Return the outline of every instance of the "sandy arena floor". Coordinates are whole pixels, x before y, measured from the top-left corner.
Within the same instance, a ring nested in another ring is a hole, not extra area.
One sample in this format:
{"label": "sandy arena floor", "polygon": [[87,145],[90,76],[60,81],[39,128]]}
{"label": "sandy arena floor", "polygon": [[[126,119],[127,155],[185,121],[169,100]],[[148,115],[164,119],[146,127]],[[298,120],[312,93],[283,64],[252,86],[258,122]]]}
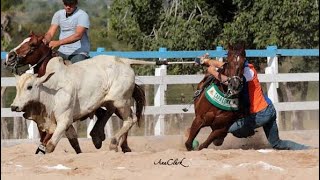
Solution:
{"label": "sandy arena floor", "polygon": [[[16,145],[10,145],[2,140],[1,157],[1,177],[5,180],[19,180],[23,179],[42,180],[124,180],[128,179],[137,180],[143,179],[162,180],[181,180],[199,180],[215,179],[224,180],[235,180],[239,179],[248,180],[267,179],[278,180],[307,179],[305,180],[319,179],[319,149],[306,150],[300,151],[278,151],[270,149],[266,142],[264,136],[259,133],[248,139],[236,139],[229,134],[221,147],[216,147],[212,144],[207,150],[187,152],[184,147],[185,138],[181,136],[129,137],[128,141],[133,152],[124,154],[120,152],[108,151],[109,140],[106,140],[100,150],[95,149],[90,139],[81,139],[80,143],[83,153],[77,155],[71,147],[66,139],[62,139],[53,153],[44,155],[34,155],[38,143],[24,143]],[[319,130],[314,131],[294,132],[280,132],[281,139],[288,139],[317,147],[319,147]],[[206,136],[201,134],[197,139],[201,142]],[[160,166],[159,161],[165,163]],[[164,164],[167,162],[171,165]]]}

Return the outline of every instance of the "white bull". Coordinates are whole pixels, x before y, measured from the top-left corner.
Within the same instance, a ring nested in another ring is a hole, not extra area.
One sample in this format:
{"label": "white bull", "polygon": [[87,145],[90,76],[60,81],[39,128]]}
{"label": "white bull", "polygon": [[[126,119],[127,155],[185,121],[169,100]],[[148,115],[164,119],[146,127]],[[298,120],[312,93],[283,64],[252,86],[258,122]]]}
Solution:
{"label": "white bull", "polygon": [[[135,75],[133,70],[129,64],[140,64],[139,61],[116,57],[112,56],[100,55],[87,60],[83,61],[67,66],[63,63],[63,59],[59,57],[55,57],[49,61],[46,70],[46,74],[40,78],[35,75],[26,73],[17,78],[17,83],[16,87],[17,91],[16,96],[11,106],[12,111],[25,111],[25,107],[31,102],[39,102],[45,106],[49,116],[56,121],[46,122],[47,129],[54,129],[53,135],[46,145],[46,152],[52,152],[68,127],[72,124],[73,120],[77,120],[82,118],[94,111],[99,107],[112,105],[117,108],[124,121],[123,126],[113,138],[110,145],[110,149],[116,150],[122,136],[127,133],[137,120],[137,117],[133,114],[131,109],[132,99],[131,99],[135,83]],[[148,64],[144,61],[141,61],[141,64]]]}

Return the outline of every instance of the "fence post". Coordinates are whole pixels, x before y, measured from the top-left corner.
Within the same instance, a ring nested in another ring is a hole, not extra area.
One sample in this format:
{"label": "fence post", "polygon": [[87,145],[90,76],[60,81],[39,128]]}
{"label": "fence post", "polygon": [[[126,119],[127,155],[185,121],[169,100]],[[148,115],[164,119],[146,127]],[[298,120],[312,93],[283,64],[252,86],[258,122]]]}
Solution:
{"label": "fence post", "polygon": [[[95,115],[94,118],[90,119],[89,118],[85,121],[87,121],[87,138],[91,138],[90,133],[93,128],[95,123],[96,123],[97,119]],[[104,52],[105,50],[105,48],[99,47],[97,48],[97,52]],[[107,127],[109,127],[108,125]]]}
{"label": "fence post", "polygon": [[[278,74],[278,63],[277,50],[277,46],[267,46],[267,50],[272,51],[273,51],[271,56],[267,57],[267,63],[268,67],[265,68],[265,74],[270,74],[274,75]],[[277,88],[279,88],[279,83],[275,82],[270,82],[265,84],[267,84],[268,97],[272,100],[271,101],[274,103],[278,103],[279,101],[278,99]],[[279,124],[279,121],[280,115],[278,111],[276,112],[277,116],[277,124]]]}
{"label": "fence post", "polygon": [[[271,74],[273,75],[278,74],[278,58],[276,53],[277,49],[277,46],[268,46],[266,50],[273,51],[271,56],[269,57],[267,57],[267,63],[268,67],[265,68],[265,74]],[[279,87],[278,83],[274,82],[269,82],[271,83],[267,83],[268,97],[275,103],[279,102],[278,101],[278,99],[277,88]]]}
{"label": "fence post", "polygon": [[28,139],[34,139],[39,138],[39,131],[37,127],[37,125],[33,120],[29,120],[27,121],[28,127]]}
{"label": "fence post", "polygon": [[[167,72],[167,68],[166,65],[161,65],[160,67],[155,69],[155,76],[160,76],[161,78],[161,82],[160,80],[159,84],[154,85],[155,96],[154,97],[154,106],[160,106],[160,107],[165,104],[165,92],[167,88],[167,84],[163,84],[163,77],[166,76]],[[154,131],[154,135],[164,135],[165,130],[164,113],[163,115],[161,109],[156,123]],[[165,48],[159,48],[159,52],[165,52],[168,50]],[[166,61],[166,58],[159,58],[160,61]]]}

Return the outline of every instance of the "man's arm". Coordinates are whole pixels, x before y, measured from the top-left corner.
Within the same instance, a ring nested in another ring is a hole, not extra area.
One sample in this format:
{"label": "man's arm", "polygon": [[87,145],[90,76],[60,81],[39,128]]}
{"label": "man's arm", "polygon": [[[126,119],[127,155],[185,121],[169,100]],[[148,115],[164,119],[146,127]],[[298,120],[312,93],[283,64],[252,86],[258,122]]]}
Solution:
{"label": "man's arm", "polygon": [[224,62],[218,61],[219,60],[214,60],[209,58],[209,54],[207,53],[205,54],[204,55],[200,57],[200,64],[208,66],[213,66],[217,68],[219,68],[223,66]]}
{"label": "man's arm", "polygon": [[207,71],[217,79],[221,82],[223,82],[226,86],[228,83],[228,77],[224,75],[219,73],[216,69],[217,68],[221,68],[224,64],[225,63],[217,60],[214,60],[209,58],[209,54],[207,53],[200,57],[200,62],[202,65],[206,65],[208,67]]}
{"label": "man's arm", "polygon": [[43,41],[45,44],[48,44],[51,40],[55,34],[58,28],[58,25],[56,24],[52,24],[45,35]]}
{"label": "man's arm", "polygon": [[204,61],[204,64],[208,66],[213,66],[217,68],[221,68],[224,64],[225,63],[217,60],[210,59],[208,59]]}
{"label": "man's arm", "polygon": [[52,49],[62,45],[72,43],[76,41],[80,40],[86,31],[86,28],[81,26],[77,26],[75,33],[72,35],[63,39],[55,41],[51,41],[49,44],[49,47],[53,48]]}

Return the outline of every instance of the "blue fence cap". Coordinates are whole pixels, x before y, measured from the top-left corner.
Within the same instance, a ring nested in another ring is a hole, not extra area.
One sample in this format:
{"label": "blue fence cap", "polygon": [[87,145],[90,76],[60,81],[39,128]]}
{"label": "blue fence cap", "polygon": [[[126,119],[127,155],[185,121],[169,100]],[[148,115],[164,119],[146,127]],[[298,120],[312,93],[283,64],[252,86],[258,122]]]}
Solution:
{"label": "blue fence cap", "polygon": [[223,47],[221,46],[217,46],[216,49],[218,51],[222,51],[223,49]]}
{"label": "blue fence cap", "polygon": [[105,50],[106,49],[102,47],[98,47],[97,50],[97,52],[104,52]]}
{"label": "blue fence cap", "polygon": [[166,52],[167,50],[168,49],[164,47],[160,47],[159,50],[159,52]]}
{"label": "blue fence cap", "polygon": [[277,46],[273,45],[271,46],[267,46],[267,50],[276,50],[277,48]]}

